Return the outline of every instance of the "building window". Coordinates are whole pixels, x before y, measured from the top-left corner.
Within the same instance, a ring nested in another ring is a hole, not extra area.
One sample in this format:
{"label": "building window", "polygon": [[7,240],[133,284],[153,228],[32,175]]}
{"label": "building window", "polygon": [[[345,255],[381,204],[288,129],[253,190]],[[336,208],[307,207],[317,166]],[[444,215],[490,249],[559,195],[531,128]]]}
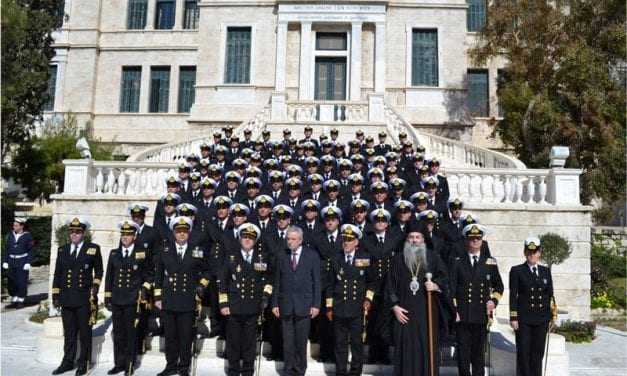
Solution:
{"label": "building window", "polygon": [[176,2],[173,0],[157,0],[156,7],[156,16],[155,29],[172,29],[174,26],[175,20]]}
{"label": "building window", "polygon": [[146,25],[147,13],[147,0],[129,0],[128,4],[127,27],[129,29],[144,29]]}
{"label": "building window", "polygon": [[57,65],[48,65],[48,83],[46,97],[47,99],[44,105],[43,111],[53,111],[55,102],[56,83],[57,79],[57,72],[58,68]]}
{"label": "building window", "polygon": [[251,49],[251,27],[229,27],[227,30],[226,55],[225,84],[246,84],[250,83]]}
{"label": "building window", "polygon": [[190,66],[186,67],[180,67],[179,83],[178,104],[178,113],[189,113],[195,99],[196,68],[195,66]]}
{"label": "building window", "polygon": [[437,30],[433,29],[415,29],[412,34],[412,86],[438,86],[438,49]]}
{"label": "building window", "polygon": [[149,112],[160,113],[164,113],[168,112],[169,98],[170,74],[170,66],[165,66],[163,67],[151,67],[150,93]]}
{"label": "building window", "polygon": [[467,75],[468,79],[468,108],[472,117],[489,117],[489,98],[488,75],[488,70],[469,70]]}
{"label": "building window", "polygon": [[343,51],[347,49],[347,37],[346,33],[322,33],[318,32],[316,35],[316,50],[322,50]]}
{"label": "building window", "polygon": [[471,32],[475,32],[480,30],[484,25],[486,21],[486,0],[467,0],[468,5],[467,16],[467,31]]}
{"label": "building window", "polygon": [[139,112],[140,89],[141,85],[141,73],[142,67],[137,66],[122,67],[121,93],[120,108],[120,112]]}
{"label": "building window", "polygon": [[186,0],[185,2],[184,25],[184,29],[197,29],[198,27],[199,14],[198,1],[196,0]]}

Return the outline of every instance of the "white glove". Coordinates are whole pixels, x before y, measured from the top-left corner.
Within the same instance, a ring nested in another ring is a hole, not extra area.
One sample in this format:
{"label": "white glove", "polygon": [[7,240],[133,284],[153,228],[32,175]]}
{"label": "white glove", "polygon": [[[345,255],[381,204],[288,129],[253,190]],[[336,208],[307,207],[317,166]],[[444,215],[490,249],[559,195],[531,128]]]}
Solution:
{"label": "white glove", "polygon": [[31,266],[29,263],[26,263],[25,265],[24,263],[23,270],[27,271],[30,270]]}
{"label": "white glove", "polygon": [[8,263],[4,262],[3,264],[2,262],[2,268],[4,269],[8,269],[9,267]]}

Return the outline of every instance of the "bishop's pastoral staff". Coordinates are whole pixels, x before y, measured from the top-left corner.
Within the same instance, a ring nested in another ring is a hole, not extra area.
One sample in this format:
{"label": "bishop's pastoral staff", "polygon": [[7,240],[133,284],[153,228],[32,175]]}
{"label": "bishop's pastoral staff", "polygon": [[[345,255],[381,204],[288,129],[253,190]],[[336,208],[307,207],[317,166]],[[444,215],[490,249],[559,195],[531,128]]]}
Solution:
{"label": "bishop's pastoral staff", "polygon": [[412,223],[408,230],[408,235],[403,247],[403,252],[395,255],[388,277],[386,292],[387,303],[395,316],[394,329],[394,376],[420,376],[437,375],[439,366],[438,345],[439,328],[447,322],[447,314],[444,309],[447,297],[447,273],[444,263],[425,240],[424,231],[417,223]]}

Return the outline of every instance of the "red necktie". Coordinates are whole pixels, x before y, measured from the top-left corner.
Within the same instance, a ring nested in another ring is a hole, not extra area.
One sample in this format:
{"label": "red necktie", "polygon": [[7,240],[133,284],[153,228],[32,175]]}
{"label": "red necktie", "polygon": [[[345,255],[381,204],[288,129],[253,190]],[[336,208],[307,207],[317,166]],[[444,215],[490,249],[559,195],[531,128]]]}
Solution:
{"label": "red necktie", "polygon": [[295,272],[297,265],[297,258],[296,260],[297,253],[295,252],[292,253],[291,267],[293,272]]}

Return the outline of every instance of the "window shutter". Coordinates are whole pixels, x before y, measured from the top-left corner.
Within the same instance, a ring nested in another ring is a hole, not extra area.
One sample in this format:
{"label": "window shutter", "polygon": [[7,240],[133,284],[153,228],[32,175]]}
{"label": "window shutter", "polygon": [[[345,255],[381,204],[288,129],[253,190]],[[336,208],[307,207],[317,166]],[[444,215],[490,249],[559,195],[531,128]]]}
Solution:
{"label": "window shutter", "polygon": [[486,0],[467,0],[468,5],[467,16],[467,31],[471,32],[475,32],[480,30],[484,25],[486,21]]}
{"label": "window shutter", "polygon": [[188,113],[193,105],[195,98],[196,67],[181,67],[180,73],[178,108],[178,113]]}
{"label": "window shutter", "polygon": [[53,111],[54,109],[56,86],[58,66],[56,65],[48,65],[48,76],[47,95],[47,99],[44,105],[43,111]]}
{"label": "window shutter", "polygon": [[227,57],[225,73],[225,83],[234,83],[245,84],[250,83],[250,71],[251,39],[251,28],[247,27],[243,28],[239,27],[235,27],[227,29],[227,50],[226,55]]}
{"label": "window shutter", "polygon": [[121,93],[120,108],[120,112],[139,112],[139,104],[141,80],[141,67],[123,67],[122,72]]}
{"label": "window shutter", "polygon": [[146,25],[147,11],[147,0],[129,0],[128,7],[127,29],[144,29]]}
{"label": "window shutter", "polygon": [[412,86],[438,86],[438,51],[437,30],[424,30],[419,29],[413,30],[412,37]]}
{"label": "window shutter", "polygon": [[170,67],[152,67],[151,72],[150,104],[149,109],[150,112],[158,112],[163,113],[168,112],[169,98]]}
{"label": "window shutter", "polygon": [[488,81],[488,74],[487,70],[468,70],[468,108],[472,117],[485,117],[489,116],[489,104]]}

